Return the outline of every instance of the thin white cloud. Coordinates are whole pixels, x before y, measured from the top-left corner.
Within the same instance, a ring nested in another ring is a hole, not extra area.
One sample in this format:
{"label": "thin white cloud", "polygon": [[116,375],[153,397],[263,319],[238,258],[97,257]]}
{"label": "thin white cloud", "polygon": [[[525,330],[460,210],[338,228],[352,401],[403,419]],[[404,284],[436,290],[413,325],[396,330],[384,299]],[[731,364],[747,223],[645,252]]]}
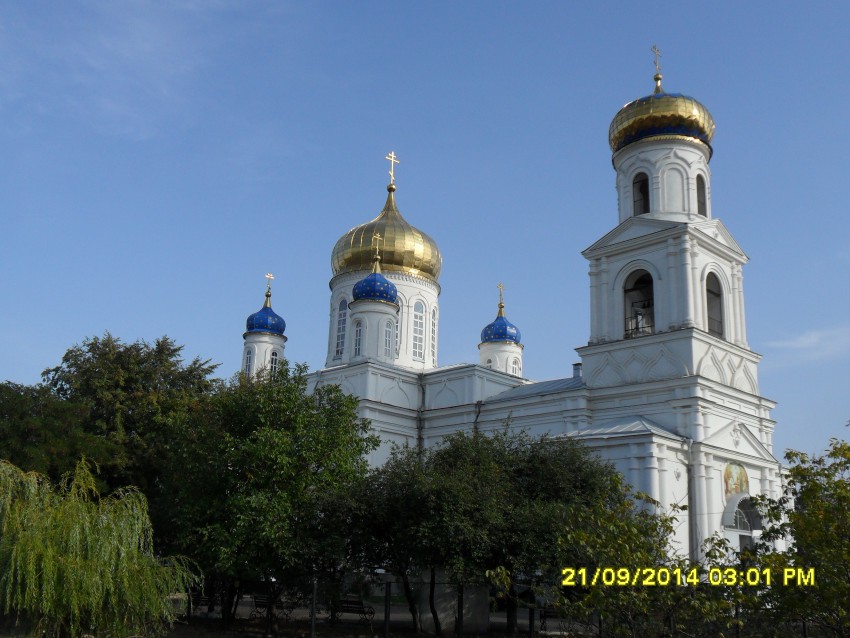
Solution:
{"label": "thin white cloud", "polygon": [[0,103],[22,118],[35,117],[71,118],[105,133],[142,139],[155,134],[166,120],[177,117],[191,92],[192,75],[205,63],[207,45],[198,23],[203,21],[199,8],[186,4],[135,2],[95,2],[78,5],[54,5],[54,11],[25,10],[27,5],[11,5],[0,11],[0,50],[6,71],[0,75]]}
{"label": "thin white cloud", "polygon": [[772,350],[787,363],[793,363],[788,360],[793,358],[793,362],[808,362],[821,361],[850,355],[850,326],[842,326],[810,330],[784,339],[768,342],[767,347]]}

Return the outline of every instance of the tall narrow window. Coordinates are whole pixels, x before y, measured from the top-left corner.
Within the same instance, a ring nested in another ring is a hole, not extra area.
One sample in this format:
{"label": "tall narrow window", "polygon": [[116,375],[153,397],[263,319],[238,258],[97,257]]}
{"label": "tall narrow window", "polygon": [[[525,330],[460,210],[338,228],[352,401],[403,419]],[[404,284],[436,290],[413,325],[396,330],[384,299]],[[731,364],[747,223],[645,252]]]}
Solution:
{"label": "tall narrow window", "polygon": [[362,322],[358,320],[354,325],[354,339],[353,356],[357,357],[361,355],[362,337],[363,328],[362,327]]}
{"label": "tall narrow window", "polygon": [[432,309],[431,322],[431,337],[430,350],[432,363],[435,367],[437,364],[437,318],[436,309]]}
{"label": "tall narrow window", "polygon": [[724,335],[722,297],[722,289],[718,277],[713,273],[709,273],[706,279],[706,307],[707,311],[708,331],[711,334],[722,338]]}
{"label": "tall narrow window", "polygon": [[646,270],[637,270],[628,277],[624,289],[625,329],[625,339],[654,334],[654,298],[653,281],[651,276]]}
{"label": "tall narrow window", "polygon": [[425,321],[424,316],[425,309],[423,303],[417,301],[414,306],[413,327],[413,358],[417,360],[424,360]]}
{"label": "tall narrow window", "polygon": [[697,200],[698,214],[707,218],[707,209],[706,186],[705,180],[702,175],[698,175],[696,180],[697,192]]}
{"label": "tall narrow window", "polygon": [[646,173],[640,173],[635,176],[633,183],[633,192],[634,216],[650,213],[649,188],[649,182]]}
{"label": "tall narrow window", "polygon": [[511,367],[511,374],[515,376],[519,376],[520,375],[520,371],[519,360],[515,358],[512,360]]}
{"label": "tall narrow window", "polygon": [[384,357],[389,359],[393,357],[394,346],[393,343],[394,341],[395,327],[393,322],[389,321],[385,322],[384,337]]}
{"label": "tall narrow window", "polygon": [[345,298],[341,299],[338,307],[337,322],[336,344],[335,351],[335,357],[338,358],[342,356],[345,344],[345,339],[347,315],[347,304]]}
{"label": "tall narrow window", "polygon": [[250,349],[246,349],[245,353],[244,372],[247,376],[252,374],[252,352]]}
{"label": "tall narrow window", "polygon": [[272,351],[270,359],[270,371],[272,375],[276,375],[278,371],[279,367],[279,356],[277,351]]}

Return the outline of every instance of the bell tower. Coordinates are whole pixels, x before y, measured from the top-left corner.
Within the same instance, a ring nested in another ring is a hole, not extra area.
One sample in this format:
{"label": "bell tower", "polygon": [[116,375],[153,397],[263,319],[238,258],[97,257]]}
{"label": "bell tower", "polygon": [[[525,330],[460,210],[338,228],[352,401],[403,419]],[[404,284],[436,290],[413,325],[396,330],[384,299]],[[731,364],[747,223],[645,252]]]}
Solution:
{"label": "bell tower", "polygon": [[[723,529],[749,494],[779,495],[780,484],[779,465],[772,453],[774,423],[769,414],[775,403],[759,395],[758,364],[761,358],[747,344],[742,269],[748,258],[712,209],[710,162],[715,125],[708,109],[692,97],[664,91],[657,56],[654,93],[625,104],[614,117],[608,131],[618,199],[618,224],[582,253],[589,262],[591,300],[589,344],[578,349],[594,424],[599,432],[608,432],[605,455],[638,487],[666,506],[674,502],[689,505],[680,521],[687,524],[680,542],[697,558],[702,530]],[[736,500],[730,498],[724,475],[740,467],[745,476],[756,477]],[[613,437],[635,437],[642,432],[647,444],[615,442]]]}

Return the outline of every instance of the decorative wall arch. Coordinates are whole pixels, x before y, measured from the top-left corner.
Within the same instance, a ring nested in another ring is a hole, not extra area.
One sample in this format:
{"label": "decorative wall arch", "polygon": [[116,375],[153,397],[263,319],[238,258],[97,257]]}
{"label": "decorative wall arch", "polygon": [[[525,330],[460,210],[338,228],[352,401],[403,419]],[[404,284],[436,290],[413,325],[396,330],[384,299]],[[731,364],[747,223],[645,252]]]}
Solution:
{"label": "decorative wall arch", "polygon": [[685,204],[686,200],[687,168],[673,164],[667,166],[662,175],[662,196],[663,208],[659,208],[663,212],[682,212],[686,210]]}

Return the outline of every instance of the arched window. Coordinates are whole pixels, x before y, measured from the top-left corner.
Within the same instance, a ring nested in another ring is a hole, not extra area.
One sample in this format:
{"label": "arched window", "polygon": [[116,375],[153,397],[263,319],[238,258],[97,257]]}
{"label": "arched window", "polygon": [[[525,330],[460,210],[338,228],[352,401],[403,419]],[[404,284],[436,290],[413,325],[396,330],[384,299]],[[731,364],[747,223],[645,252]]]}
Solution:
{"label": "arched window", "polygon": [[762,518],[751,498],[746,494],[740,494],[732,498],[727,504],[721,520],[725,530],[724,536],[740,550],[747,549],[753,545],[753,537],[758,535],[763,528]]}
{"label": "arched window", "polygon": [[362,327],[362,322],[358,320],[354,325],[354,349],[353,356],[357,357],[361,355],[362,337],[363,328]]}
{"label": "arched window", "polygon": [[649,186],[649,181],[646,173],[638,173],[633,180],[633,192],[634,216],[650,213]]}
{"label": "arched window", "polygon": [[627,277],[624,289],[625,328],[625,338],[631,338],[654,334],[654,296],[652,276],[646,270],[637,270]]}
{"label": "arched window", "polygon": [[707,209],[706,186],[705,180],[702,175],[698,175],[696,180],[697,194],[697,202],[698,214],[707,217]]}
{"label": "arched window", "polygon": [[424,316],[425,310],[423,302],[417,301],[414,306],[413,327],[413,358],[417,360],[424,360],[425,321]]}
{"label": "arched window", "polygon": [[244,368],[243,368],[245,375],[252,375],[252,352],[250,349],[246,349],[245,352]]}
{"label": "arched window", "polygon": [[486,364],[488,368],[492,368],[492,359],[487,359],[487,360]]}
{"label": "arched window", "polygon": [[395,330],[394,322],[388,321],[385,323],[384,336],[384,357],[389,359],[393,357],[393,353],[394,349],[393,345]]}
{"label": "arched window", "polygon": [[337,358],[341,357],[344,351],[347,315],[347,303],[344,297],[340,301],[338,306],[337,323],[336,344],[334,357]]}
{"label": "arched window", "polygon": [[279,356],[277,351],[272,351],[270,359],[270,371],[272,375],[276,375],[278,371],[279,367]]}
{"label": "arched window", "polygon": [[706,302],[708,329],[708,333],[722,338],[724,335],[722,297],[722,289],[718,277],[713,273],[709,273],[706,279]]}
{"label": "arched window", "polygon": [[514,358],[511,363],[511,374],[515,376],[519,376],[520,374],[520,369],[519,360],[515,358]]}
{"label": "arched window", "polygon": [[430,350],[432,363],[435,367],[437,364],[437,318],[436,309],[432,309],[431,322],[431,337]]}

